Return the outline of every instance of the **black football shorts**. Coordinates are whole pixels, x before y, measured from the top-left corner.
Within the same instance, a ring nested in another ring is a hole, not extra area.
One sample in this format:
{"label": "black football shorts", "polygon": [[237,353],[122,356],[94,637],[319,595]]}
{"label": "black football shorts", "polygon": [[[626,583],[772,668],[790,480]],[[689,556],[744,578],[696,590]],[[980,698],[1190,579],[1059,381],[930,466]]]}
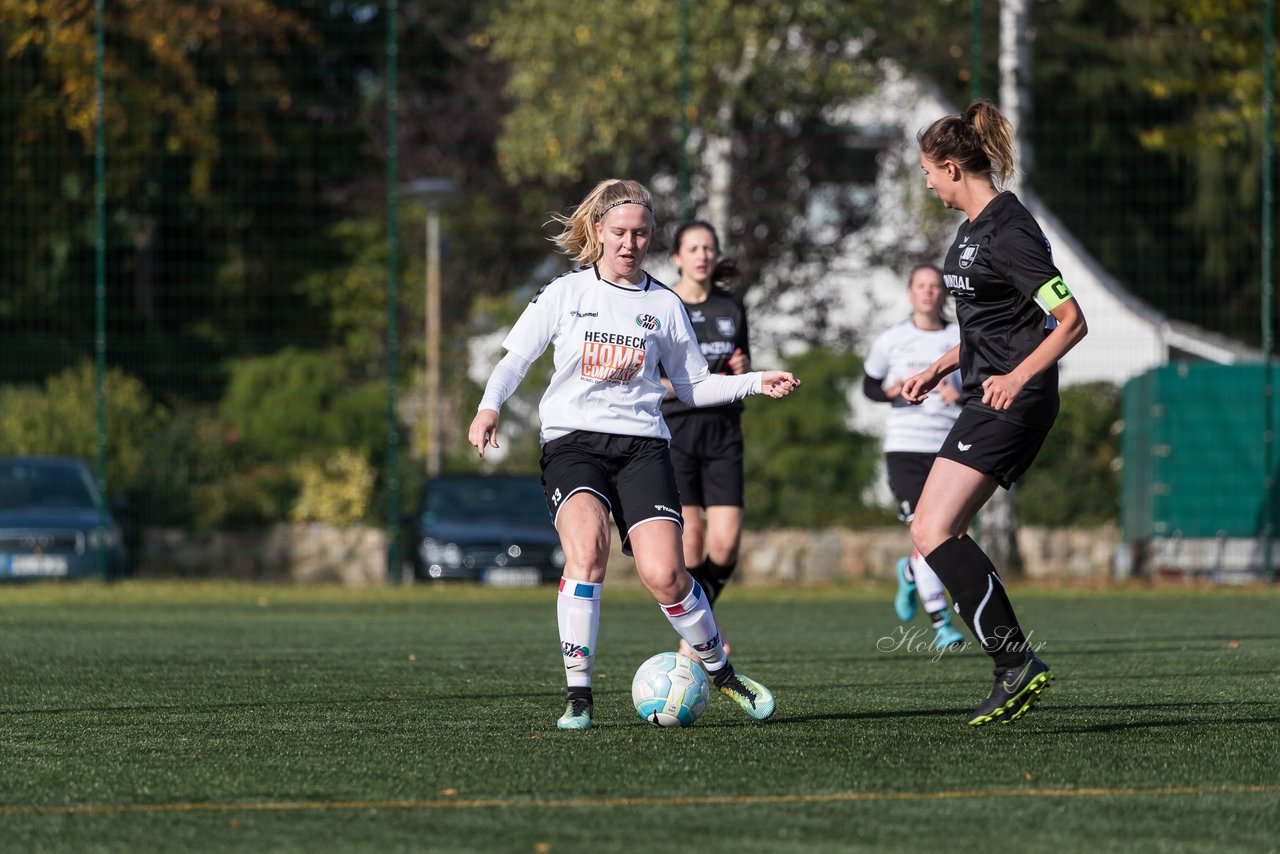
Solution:
{"label": "black football shorts", "polygon": [[919,452],[886,452],[886,467],[890,488],[898,503],[900,520],[910,522],[935,458],[935,454]]}
{"label": "black football shorts", "polygon": [[669,419],[668,426],[672,434],[671,455],[680,496],[685,504],[695,506],[744,506],[744,476],[743,472],[744,446],[739,413],[705,412],[691,411]]}
{"label": "black football shorts", "polygon": [[669,518],[682,527],[681,505],[667,442],[661,439],[618,435],[585,431],[576,431],[544,444],[541,461],[542,481],[551,515],[554,519],[566,500],[575,493],[586,490],[598,496],[612,513],[622,539],[622,552],[630,556],[630,531],[642,523]]}
{"label": "black football shorts", "polygon": [[1013,485],[1029,468],[1039,453],[1049,433],[1049,428],[1033,427],[1015,422],[992,410],[968,405],[963,409],[936,456],[955,461],[991,476],[1006,489]]}

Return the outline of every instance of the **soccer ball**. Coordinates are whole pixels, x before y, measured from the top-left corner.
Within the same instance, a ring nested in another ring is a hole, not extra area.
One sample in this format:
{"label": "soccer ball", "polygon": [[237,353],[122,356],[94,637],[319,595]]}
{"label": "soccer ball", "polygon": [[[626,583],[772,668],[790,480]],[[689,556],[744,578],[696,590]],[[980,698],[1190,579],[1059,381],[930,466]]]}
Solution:
{"label": "soccer ball", "polygon": [[709,697],[709,685],[707,676],[701,665],[690,657],[674,652],[664,652],[651,657],[640,666],[633,679],[632,688],[633,703],[640,717],[659,727],[686,727],[692,725],[704,711]]}

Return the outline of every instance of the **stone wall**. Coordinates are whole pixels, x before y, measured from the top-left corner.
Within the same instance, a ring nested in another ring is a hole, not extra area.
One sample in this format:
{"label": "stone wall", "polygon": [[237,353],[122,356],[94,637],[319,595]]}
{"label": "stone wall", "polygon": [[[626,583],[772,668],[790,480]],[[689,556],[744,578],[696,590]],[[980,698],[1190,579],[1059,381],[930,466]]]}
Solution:
{"label": "stone wall", "polygon": [[[367,527],[336,528],[317,524],[280,524],[258,531],[196,533],[166,529],[145,530],[137,574],[154,577],[216,577],[270,581],[335,582],[350,586],[386,583],[386,531]],[[836,581],[893,580],[895,561],[912,550],[906,528],[895,526],[857,531],[837,529],[746,532],[743,537],[738,583],[813,584]],[[1025,577],[1034,580],[1104,581],[1111,578],[1120,543],[1119,531],[1113,526],[1089,529],[1050,529],[1023,527],[1019,533],[1019,545],[1025,560]],[[615,535],[608,573],[611,580],[637,582],[632,560],[622,555]]]}
{"label": "stone wall", "polygon": [[242,532],[212,532],[200,533],[171,529],[145,529],[137,570],[138,576],[169,577],[226,578],[269,581],[336,582],[350,586],[386,583],[386,562],[387,540],[385,530],[359,526],[343,528],[308,523],[275,524],[269,528]]}
{"label": "stone wall", "polygon": [[[855,531],[844,529],[787,529],[764,532],[744,532],[738,576],[741,583],[799,584],[859,580],[893,581],[896,560],[912,551],[909,535],[903,525]],[[1073,529],[1019,528],[1018,541],[1025,565],[1024,577],[1034,580],[1104,581],[1112,578],[1114,561],[1121,543],[1119,531],[1114,525],[1097,528]],[[612,577],[635,576],[631,561],[622,556],[615,541],[609,572]]]}

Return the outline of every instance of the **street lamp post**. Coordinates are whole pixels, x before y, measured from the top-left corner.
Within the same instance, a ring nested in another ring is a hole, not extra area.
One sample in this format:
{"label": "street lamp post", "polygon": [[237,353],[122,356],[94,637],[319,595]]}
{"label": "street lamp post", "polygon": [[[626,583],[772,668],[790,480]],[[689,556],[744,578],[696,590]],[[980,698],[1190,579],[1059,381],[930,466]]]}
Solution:
{"label": "street lamp post", "polygon": [[438,476],[441,470],[439,402],[440,391],[441,286],[440,281],[440,213],[443,206],[458,190],[457,185],[448,178],[423,178],[404,185],[399,193],[402,197],[416,199],[424,203],[426,211],[425,346],[425,404],[427,477]]}

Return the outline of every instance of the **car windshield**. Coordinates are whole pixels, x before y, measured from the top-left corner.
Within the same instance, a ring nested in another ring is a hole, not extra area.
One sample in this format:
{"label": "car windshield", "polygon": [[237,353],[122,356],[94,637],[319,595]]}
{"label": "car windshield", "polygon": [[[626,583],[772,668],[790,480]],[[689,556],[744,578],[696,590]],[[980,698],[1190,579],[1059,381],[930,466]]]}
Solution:
{"label": "car windshield", "polygon": [[88,485],[80,471],[70,466],[9,462],[0,464],[0,510],[59,508],[91,509],[96,506]]}
{"label": "car windshield", "polygon": [[498,478],[479,477],[471,479],[439,479],[428,484],[422,515],[426,521],[504,521],[519,524],[550,525],[550,518],[541,484],[537,478]]}

